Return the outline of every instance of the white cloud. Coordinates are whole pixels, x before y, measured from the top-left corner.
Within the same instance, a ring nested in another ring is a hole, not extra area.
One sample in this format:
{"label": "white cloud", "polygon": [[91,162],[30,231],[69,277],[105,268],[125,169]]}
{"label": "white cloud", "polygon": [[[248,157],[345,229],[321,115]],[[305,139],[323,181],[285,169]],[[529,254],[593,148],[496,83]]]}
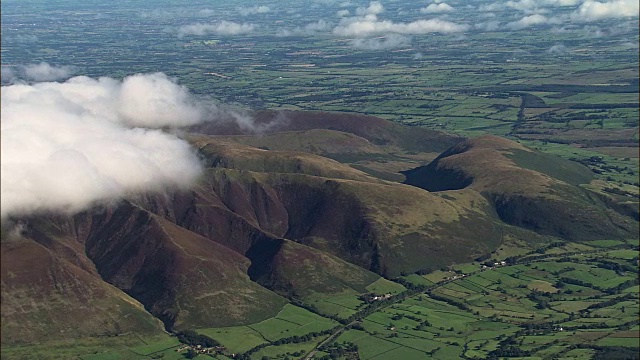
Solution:
{"label": "white cloud", "polygon": [[507,1],[505,4],[507,7],[522,11],[528,11],[533,10],[537,8],[542,5],[542,2],[538,0],[539,1],[533,0],[520,0],[518,1]]}
{"label": "white cloud", "polygon": [[384,50],[397,48],[401,47],[405,47],[411,44],[411,39],[406,36],[395,34],[390,34],[384,37],[372,38],[359,38],[355,39],[350,42],[351,46],[357,49],[370,50]]}
{"label": "white cloud", "polygon": [[473,26],[476,28],[485,31],[493,32],[501,29],[500,22],[498,21],[488,21],[486,22],[478,23]]}
{"label": "white cloud", "polygon": [[451,6],[443,2],[442,3],[434,4],[436,3],[430,4],[424,8],[420,9],[421,14],[422,13],[440,13],[451,12],[455,10],[454,7]]}
{"label": "white cloud", "polygon": [[334,34],[340,36],[348,36],[364,38],[381,34],[386,35],[392,34],[413,35],[439,32],[440,33],[449,33],[462,32],[468,30],[469,26],[439,19],[423,19],[405,23],[379,19],[378,14],[384,12],[384,8],[379,1],[372,1],[367,8],[361,7],[356,9],[357,16],[351,17],[342,17],[338,26],[333,29]]}
{"label": "white cloud", "polygon": [[502,2],[498,1],[488,4],[483,4],[478,7],[479,11],[484,12],[503,11],[507,9],[514,9],[529,14],[540,14],[549,12],[548,8],[565,7],[574,7],[583,2],[585,0],[508,0],[510,1]]}
{"label": "white cloud", "polygon": [[376,15],[381,13],[384,12],[384,6],[378,1],[373,1],[371,2],[370,2],[369,6],[365,8],[364,7],[360,7],[356,9],[356,14],[361,16],[370,15]]}
{"label": "white cloud", "polygon": [[53,81],[65,79],[69,78],[73,74],[74,70],[71,66],[53,66],[45,62],[41,62],[40,64],[33,64],[24,66],[23,69],[24,74],[27,79],[38,82],[47,81]]}
{"label": "white cloud", "polygon": [[101,201],[122,197],[131,192],[157,190],[167,186],[187,186],[197,178],[201,170],[198,158],[189,144],[175,136],[155,128],[188,125],[203,119],[203,113],[184,88],[176,84],[162,73],[132,76],[120,81],[108,78],[93,79],[85,77],[75,77],[63,83],[44,82],[31,85],[23,84],[3,86],[1,93],[1,203],[1,218],[44,210],[75,212]]}
{"label": "white cloud", "polygon": [[275,35],[285,37],[288,36],[303,35],[307,35],[314,34],[319,32],[328,30],[332,26],[324,20],[319,20],[319,21],[307,24],[302,27],[298,27],[291,29],[287,29],[279,30]]}
{"label": "white cloud", "polygon": [[614,0],[606,2],[602,2],[590,0],[587,0],[582,3],[578,9],[571,14],[572,20],[588,22],[606,19],[639,17],[640,7],[638,0]]}
{"label": "white cloud", "polygon": [[554,18],[549,18],[543,15],[537,14],[526,16],[517,21],[511,22],[506,24],[505,27],[514,30],[518,30],[534,26],[539,25],[553,24],[558,23],[559,20]]}
{"label": "white cloud", "polygon": [[355,36],[360,37],[378,34],[391,33],[403,34],[407,35],[414,34],[424,34],[437,32],[442,33],[453,33],[466,31],[469,27],[467,25],[463,25],[439,19],[419,20],[408,23],[396,23],[387,20],[381,21],[374,17],[367,17],[343,22],[333,30],[334,34],[344,36]]}
{"label": "white cloud", "polygon": [[253,15],[254,14],[260,14],[267,13],[271,11],[270,7],[262,5],[262,6],[245,7],[241,7],[237,8],[238,12],[243,16]]}
{"label": "white cloud", "polygon": [[596,26],[590,26],[586,25],[588,26],[584,26],[582,30],[590,37],[595,38],[599,38],[604,36],[605,34],[600,27]]}
{"label": "white cloud", "polygon": [[350,15],[350,11],[345,9],[344,9],[336,12],[336,16],[339,17],[346,17]]}
{"label": "white cloud", "polygon": [[483,12],[491,12],[500,11],[504,9],[504,4],[500,3],[493,3],[489,4],[483,4],[478,7],[478,11]]}
{"label": "white cloud", "polygon": [[[640,6],[638,0],[553,0],[511,0],[503,2],[498,1],[488,4],[479,5],[478,10],[489,14],[496,12],[502,12],[511,8],[527,14],[519,20],[510,22],[499,27],[515,30],[523,29],[538,25],[554,25],[569,24],[573,22],[592,22],[601,20],[612,19],[638,18],[640,10]],[[496,30],[496,23],[479,23],[474,26],[479,29]],[[554,10],[556,8],[562,8],[567,9],[562,11]],[[561,30],[555,28],[556,32]]]}
{"label": "white cloud", "polygon": [[585,0],[519,0],[517,1],[507,1],[505,4],[506,6],[517,10],[524,11],[528,11],[536,9],[542,7],[569,7],[576,6]]}
{"label": "white cloud", "polygon": [[546,0],[542,2],[552,6],[565,7],[575,6],[583,2],[585,0]]}
{"label": "white cloud", "polygon": [[559,55],[563,55],[567,53],[567,48],[565,45],[561,44],[557,44],[552,46],[547,50],[547,53],[552,54]]}
{"label": "white cloud", "polygon": [[130,76],[124,79],[119,89],[118,109],[121,120],[132,126],[154,127],[177,126],[185,126],[197,123],[202,120],[204,110],[192,97],[186,88],[177,84],[162,73]]}
{"label": "white cloud", "polygon": [[2,66],[1,69],[0,79],[3,84],[9,84],[14,82],[17,76],[15,71],[12,67],[6,66]]}
{"label": "white cloud", "polygon": [[256,30],[257,26],[249,23],[242,23],[242,24],[226,21],[221,21],[221,22],[210,24],[199,23],[181,26],[178,30],[178,35],[183,36],[192,35],[201,36],[209,34],[222,35],[239,35],[251,33]]}
{"label": "white cloud", "polygon": [[216,14],[217,13],[215,10],[209,9],[203,9],[198,12],[198,14],[199,16],[206,17],[212,16]]}
{"label": "white cloud", "polygon": [[640,48],[640,44],[637,42],[631,41],[627,41],[622,44],[623,47],[630,49],[636,49],[636,50]]}
{"label": "white cloud", "polygon": [[305,25],[303,29],[308,32],[316,32],[328,30],[330,26],[327,22],[323,20],[319,20],[319,21]]}
{"label": "white cloud", "polygon": [[2,66],[2,83],[6,84],[21,81],[41,82],[48,81],[54,81],[67,79],[75,72],[75,68],[70,66],[55,66],[44,62],[38,64],[20,65],[12,67]]}

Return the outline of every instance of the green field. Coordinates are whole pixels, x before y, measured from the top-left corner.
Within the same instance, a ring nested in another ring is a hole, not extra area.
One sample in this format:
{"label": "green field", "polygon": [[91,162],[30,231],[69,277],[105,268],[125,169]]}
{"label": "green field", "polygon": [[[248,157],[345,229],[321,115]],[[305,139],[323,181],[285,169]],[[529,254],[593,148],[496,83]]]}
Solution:
{"label": "green field", "polygon": [[230,352],[239,353],[245,352],[261,344],[267,344],[285,338],[296,336],[301,336],[312,333],[324,331],[335,327],[338,323],[330,319],[325,318],[293,305],[287,304],[278,314],[277,316],[259,323],[243,326],[209,329],[198,329],[199,332],[208,336],[216,340],[226,347]]}

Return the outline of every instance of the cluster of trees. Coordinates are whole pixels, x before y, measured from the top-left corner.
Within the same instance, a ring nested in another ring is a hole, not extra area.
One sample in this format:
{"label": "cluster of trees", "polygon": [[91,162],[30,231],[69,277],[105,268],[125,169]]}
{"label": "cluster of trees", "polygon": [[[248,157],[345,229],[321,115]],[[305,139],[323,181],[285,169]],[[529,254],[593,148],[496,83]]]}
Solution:
{"label": "cluster of trees", "polygon": [[611,299],[607,300],[603,302],[591,305],[587,308],[588,310],[602,308],[609,307],[621,302],[629,300],[633,300],[637,298],[637,294],[630,293],[628,294]]}
{"label": "cluster of trees", "polygon": [[425,329],[427,327],[431,326],[431,323],[427,320],[420,317],[408,314],[395,313],[391,318],[392,320],[396,321],[406,317],[407,318],[412,320],[418,322],[418,325],[414,327],[414,330],[420,331]]}
{"label": "cluster of trees", "polygon": [[420,321],[420,323],[414,327],[414,330],[418,331],[422,331],[423,330],[427,327],[430,327],[431,325],[431,323],[427,320],[422,320],[424,321]]}
{"label": "cluster of trees", "polygon": [[506,358],[513,357],[528,357],[540,351],[548,348],[558,343],[560,340],[555,340],[546,344],[530,350],[522,350],[520,346],[522,343],[522,339],[520,342],[516,341],[517,334],[511,336],[500,342],[499,347],[495,350],[488,352],[487,359],[496,360],[506,357]]}
{"label": "cluster of trees", "polygon": [[640,355],[637,349],[624,347],[616,347],[618,346],[608,347],[599,346],[588,344],[578,344],[576,345],[571,345],[577,348],[588,348],[596,350],[594,355],[593,360],[636,360],[640,359]]}
{"label": "cluster of trees", "polygon": [[562,283],[576,285],[594,289],[599,291],[603,291],[603,289],[588,282],[587,282],[577,279],[566,277],[561,277],[560,280]]}
{"label": "cluster of trees", "polygon": [[[528,299],[536,303],[536,307],[539,309],[545,309],[550,307],[549,302],[559,300],[563,297],[561,293],[550,293],[534,290],[532,290],[527,296]],[[562,285],[560,282],[556,285]]]}
{"label": "cluster of trees", "polygon": [[356,344],[349,342],[344,342],[340,343],[335,343],[328,346],[322,346],[319,350],[329,353],[319,359],[330,360],[339,359],[350,353],[356,353],[356,355],[358,351],[358,347]]}
{"label": "cluster of trees", "polygon": [[607,260],[601,259],[594,259],[589,262],[595,262],[597,267],[615,271],[618,273],[629,272],[635,272],[637,268],[633,264],[639,258],[635,257],[634,259],[631,259],[630,264],[626,264]]}
{"label": "cluster of trees", "polygon": [[471,311],[471,310],[468,305],[460,301],[446,297],[435,294],[429,291],[429,295],[432,299],[442,301],[447,303],[464,311]]}
{"label": "cluster of trees", "polygon": [[[420,292],[424,292],[434,286],[432,286],[416,284],[412,282],[406,280],[402,278],[398,278],[393,280],[394,281],[401,284],[402,285],[410,291],[412,295]],[[424,272],[420,271],[416,273],[419,275],[423,275],[430,272],[431,271],[426,271]]]}
{"label": "cluster of trees", "polygon": [[[593,172],[597,173],[601,173],[605,171],[621,173],[625,173],[633,172],[628,166],[624,166],[610,165],[606,163],[603,157],[599,156],[593,156],[586,158],[579,158],[573,157],[569,158],[569,160],[577,162],[590,168]],[[606,144],[597,143],[602,146],[606,146]],[[597,146],[594,142],[592,145]]]}
{"label": "cluster of trees", "polygon": [[201,334],[199,334],[192,330],[185,330],[177,333],[176,332],[176,336],[181,343],[187,344],[193,346],[201,345],[203,347],[207,348],[219,346],[220,344],[219,342],[208,336]]}
{"label": "cluster of trees", "polygon": [[497,360],[504,357],[528,357],[531,352],[520,349],[518,346],[512,345],[501,345],[499,348],[488,353],[487,358],[489,360]]}
{"label": "cluster of trees", "polygon": [[590,120],[592,121],[597,120],[599,125],[603,126],[603,120],[608,118],[608,114],[589,114],[582,112],[575,112],[561,115],[550,113],[545,113],[537,116],[538,119],[544,121],[554,123],[565,123],[569,122],[573,120]]}

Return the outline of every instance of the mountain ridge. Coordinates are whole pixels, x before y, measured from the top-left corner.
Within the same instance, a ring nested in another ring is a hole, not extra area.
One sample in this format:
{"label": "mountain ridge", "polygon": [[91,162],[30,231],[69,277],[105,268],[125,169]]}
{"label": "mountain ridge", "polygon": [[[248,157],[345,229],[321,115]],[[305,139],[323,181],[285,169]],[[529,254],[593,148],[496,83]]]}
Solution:
{"label": "mountain ridge", "polygon": [[[494,137],[467,139],[424,131],[362,116],[338,115],[318,130],[309,129],[333,114],[294,113],[278,128],[269,128],[264,135],[208,134],[210,128],[188,136],[206,166],[201,179],[192,188],[138,194],[73,215],[37,214],[17,220],[24,229],[17,238],[3,228],[2,257],[13,257],[2,264],[3,293],[3,344],[37,340],[53,330],[61,339],[82,336],[79,332],[59,332],[77,325],[72,317],[57,319],[51,329],[38,330],[38,324],[19,300],[41,302],[40,293],[53,298],[65,295],[42,267],[32,271],[46,281],[39,283],[24,273],[30,254],[40,262],[74,275],[63,277],[67,282],[101,290],[105,295],[92,329],[82,330],[89,335],[115,334],[128,330],[154,334],[170,331],[254,323],[273,316],[289,301],[304,301],[315,294],[364,293],[368,285],[383,277],[394,278],[405,274],[428,272],[488,255],[502,245],[505,228],[518,227],[521,241],[545,236],[570,241],[631,236],[637,228],[637,220],[617,213],[578,184],[591,178],[576,164],[545,157],[510,140]],[[304,139],[321,133],[326,145],[335,137],[343,143],[344,152],[331,154],[319,146],[311,155]],[[354,168],[380,169],[387,164],[404,171],[405,183],[389,181]],[[77,307],[90,310],[96,305],[76,295],[73,305],[61,308],[64,315]],[[286,143],[273,150],[254,147],[281,142],[292,134],[304,148],[296,150],[296,143]],[[107,316],[110,312],[132,314],[117,322]],[[415,145],[416,136],[422,135],[435,143]],[[25,295],[20,282],[40,290]],[[325,157],[349,153],[341,162]],[[272,121],[278,114],[269,112],[262,121]],[[562,166],[562,171],[545,168],[545,164]],[[438,156],[431,155],[435,148],[442,153]]]}

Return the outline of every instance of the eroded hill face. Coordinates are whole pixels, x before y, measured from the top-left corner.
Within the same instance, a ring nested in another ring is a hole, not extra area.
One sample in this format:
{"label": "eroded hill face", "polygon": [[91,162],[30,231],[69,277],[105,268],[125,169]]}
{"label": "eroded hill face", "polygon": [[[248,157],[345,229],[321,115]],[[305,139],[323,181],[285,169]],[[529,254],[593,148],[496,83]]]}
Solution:
{"label": "eroded hill face", "polygon": [[[189,190],[138,194],[116,203],[72,216],[39,215],[20,220],[25,229],[20,236],[2,237],[2,342],[36,341],[52,332],[62,338],[136,331],[154,333],[165,327],[171,330],[249,324],[274,316],[290,298],[302,300],[314,293],[364,292],[365,287],[383,276],[391,277],[466,262],[495,250],[501,244],[504,226],[522,226],[522,240],[535,232],[568,239],[625,237],[637,229],[637,220],[617,214],[577,185],[591,176],[575,164],[547,158],[508,140],[489,136],[467,141],[441,133],[402,126],[371,117],[338,114],[293,112],[282,115],[267,112],[259,115],[264,124],[279,120],[259,135],[242,134],[242,129],[202,127],[188,138],[200,153],[207,168],[198,184]],[[71,314],[79,309],[95,315],[80,325]]]}
{"label": "eroded hill face", "polygon": [[84,247],[72,234],[77,231],[71,220],[62,218],[50,219],[29,219],[30,226],[24,229],[23,234],[4,237],[1,244],[2,311],[2,344],[18,344],[37,343],[42,341],[97,336],[110,336],[134,331],[143,336],[152,336],[161,333],[163,327],[161,322],[144,309],[143,304],[102,279],[92,261],[85,255]]}

